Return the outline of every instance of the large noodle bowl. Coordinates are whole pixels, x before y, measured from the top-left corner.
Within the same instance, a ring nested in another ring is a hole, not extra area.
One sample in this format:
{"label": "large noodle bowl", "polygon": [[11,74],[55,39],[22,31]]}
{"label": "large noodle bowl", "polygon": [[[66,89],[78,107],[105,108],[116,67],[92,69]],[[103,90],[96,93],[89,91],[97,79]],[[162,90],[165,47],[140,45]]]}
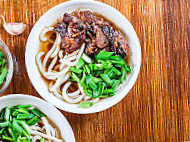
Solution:
{"label": "large noodle bowl", "polygon": [[[41,43],[40,49],[36,57],[36,62],[40,71],[42,75],[48,83],[48,87],[50,92],[51,92],[58,98],[69,103],[78,103],[85,102],[96,103],[102,98],[109,97],[113,95],[122,88],[122,84],[124,84],[126,78],[127,72],[131,72],[130,67],[123,63],[128,56],[129,48],[125,36],[110,22],[104,18],[91,13],[90,11],[75,11],[70,14],[66,13],[63,15],[63,19],[57,23],[53,26],[48,26],[43,28],[39,36]],[[82,59],[86,64],[77,69]],[[85,77],[92,79],[89,83]],[[91,64],[93,67],[88,70]],[[101,90],[97,94],[96,90]],[[86,103],[88,107],[90,103]],[[81,83],[83,79],[85,81]]]}

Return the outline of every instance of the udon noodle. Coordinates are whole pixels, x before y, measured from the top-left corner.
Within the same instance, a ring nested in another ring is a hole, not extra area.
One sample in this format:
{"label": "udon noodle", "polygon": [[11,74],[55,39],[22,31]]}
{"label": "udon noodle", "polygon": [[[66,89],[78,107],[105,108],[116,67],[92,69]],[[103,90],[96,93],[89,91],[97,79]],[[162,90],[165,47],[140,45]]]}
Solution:
{"label": "udon noodle", "polygon": [[[108,52],[114,53],[114,56],[118,55],[124,59],[128,53],[128,45],[126,40],[119,30],[115,29],[112,23],[101,18],[93,15],[88,11],[76,11],[70,14],[65,13],[63,17],[63,21],[57,23],[56,27],[52,26],[48,26],[43,28],[39,36],[42,46],[45,42],[45,46],[50,45],[48,49],[44,50],[40,50],[36,57],[36,62],[40,71],[42,75],[48,82],[48,88],[51,93],[58,98],[65,101],[69,103],[75,104],[84,101],[89,101],[93,103],[97,103],[100,99],[99,97],[93,98],[85,94],[83,87],[78,83],[74,82],[70,80],[70,67],[75,67],[84,53],[91,57],[95,57],[103,48]],[[123,82],[122,80],[114,91],[116,92],[120,91],[122,87]],[[87,64],[89,62],[86,60]],[[54,38],[51,36],[54,35]]]}
{"label": "udon noodle", "polygon": [[[99,101],[99,98],[93,99],[85,94],[82,87],[78,83],[78,90],[69,94],[68,91],[69,88],[72,84],[72,82],[67,80],[70,78],[69,71],[70,66],[75,66],[78,62],[84,51],[85,45],[85,44],[82,45],[80,49],[76,51],[71,54],[67,54],[63,55],[63,50],[61,50],[60,46],[61,42],[61,38],[59,33],[53,30],[53,27],[46,27],[41,31],[40,36],[40,40],[43,42],[49,42],[50,40],[45,35],[46,33],[51,32],[55,32],[56,34],[56,38],[51,48],[47,53],[43,52],[44,51],[38,53],[36,57],[36,62],[38,66],[40,71],[45,78],[50,81],[49,86],[49,91],[53,93],[56,97],[62,100],[64,100],[70,103],[78,103],[82,101],[82,100],[89,101],[95,103]],[[50,61],[50,63],[48,66],[48,61]]]}

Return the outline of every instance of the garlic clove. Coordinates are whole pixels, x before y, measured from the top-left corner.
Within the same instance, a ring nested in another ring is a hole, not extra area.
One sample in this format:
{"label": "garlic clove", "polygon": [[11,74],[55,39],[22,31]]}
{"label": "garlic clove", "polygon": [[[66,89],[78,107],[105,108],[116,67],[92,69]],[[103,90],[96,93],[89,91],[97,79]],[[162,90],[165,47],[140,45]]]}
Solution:
{"label": "garlic clove", "polygon": [[20,23],[6,23],[6,22],[3,16],[1,14],[0,17],[3,19],[4,23],[3,25],[5,30],[10,34],[13,35],[19,35],[23,33],[26,28],[26,24]]}

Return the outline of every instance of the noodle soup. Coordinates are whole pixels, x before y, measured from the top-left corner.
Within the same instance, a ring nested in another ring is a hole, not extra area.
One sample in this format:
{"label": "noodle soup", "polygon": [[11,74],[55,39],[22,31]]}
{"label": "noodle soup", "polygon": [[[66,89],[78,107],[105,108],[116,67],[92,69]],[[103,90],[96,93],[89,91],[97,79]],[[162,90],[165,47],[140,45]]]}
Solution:
{"label": "noodle soup", "polygon": [[47,84],[50,92],[51,92],[58,98],[69,103],[79,104],[80,107],[88,108],[102,99],[112,96],[122,88],[128,73],[131,73],[131,69],[128,65],[130,56],[129,48],[126,37],[122,33],[115,25],[101,16],[96,14],[93,14],[89,11],[81,11],[77,10],[70,14],[66,13],[64,14],[62,19],[55,24],[49,27],[44,27],[39,36],[41,42],[39,51],[36,57],[36,63],[40,72]]}
{"label": "noodle soup", "polygon": [[0,137],[2,141],[21,141],[26,142],[30,141],[35,142],[43,142],[47,141],[62,142],[64,141],[62,137],[61,136],[60,132],[51,121],[44,113],[28,104],[26,105],[18,105],[10,107],[5,107],[0,110]]}

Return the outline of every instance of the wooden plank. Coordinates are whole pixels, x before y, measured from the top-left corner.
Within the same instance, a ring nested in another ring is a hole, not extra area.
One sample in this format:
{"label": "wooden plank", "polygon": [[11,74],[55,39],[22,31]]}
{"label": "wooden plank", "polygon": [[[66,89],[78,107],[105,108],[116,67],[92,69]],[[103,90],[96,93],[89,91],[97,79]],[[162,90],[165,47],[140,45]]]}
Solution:
{"label": "wooden plank", "polygon": [[[143,0],[100,0],[114,7],[127,17],[134,27],[140,40],[142,51],[142,65],[137,82],[127,96],[119,103],[113,107],[103,112],[87,115],[80,115],[62,112],[70,123],[74,131],[77,141],[103,142],[104,141],[108,142],[133,141],[177,141],[190,140],[190,107],[189,103],[190,99],[190,18],[190,4],[189,0]],[[62,2],[62,0],[0,0],[0,14],[4,15],[7,22],[23,22],[27,24],[27,29],[21,36],[12,36],[5,32],[1,23],[0,27],[0,37],[9,47],[13,56],[14,64],[14,75],[11,84],[7,90],[3,95],[11,93],[20,93],[29,94],[40,97],[30,82],[25,67],[25,47],[28,35],[35,23],[40,17],[45,12],[52,7]]]}

